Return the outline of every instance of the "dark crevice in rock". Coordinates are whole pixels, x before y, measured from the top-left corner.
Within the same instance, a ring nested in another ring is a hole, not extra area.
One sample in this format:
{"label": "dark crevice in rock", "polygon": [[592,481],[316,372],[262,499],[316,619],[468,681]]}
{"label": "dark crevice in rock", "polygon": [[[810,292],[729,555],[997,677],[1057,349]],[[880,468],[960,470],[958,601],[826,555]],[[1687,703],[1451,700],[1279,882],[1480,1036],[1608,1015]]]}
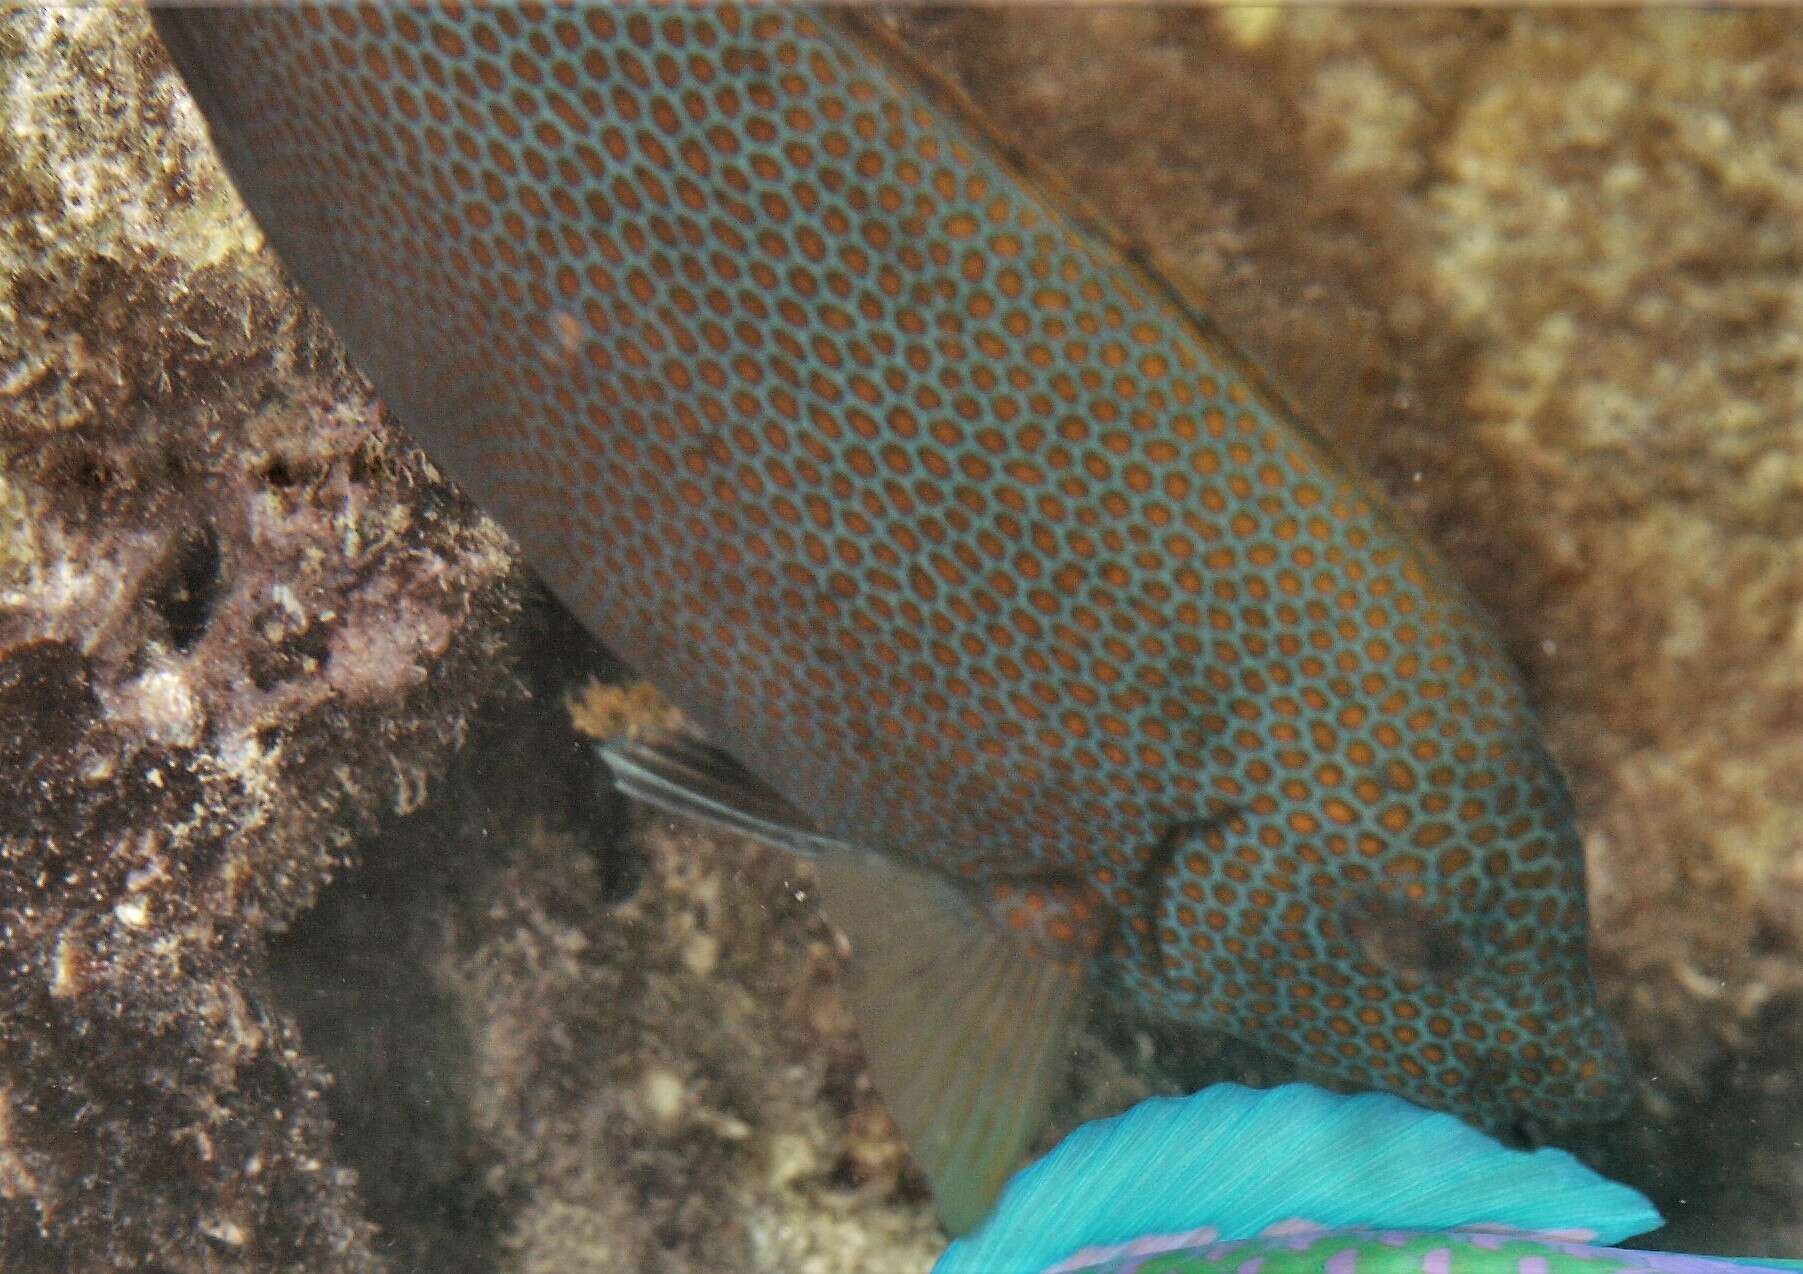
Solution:
{"label": "dark crevice in rock", "polygon": [[205,633],[223,587],[221,546],[217,532],[208,524],[190,530],[184,534],[165,569],[149,590],[146,599],[167,627],[172,646],[180,653],[189,652]]}
{"label": "dark crevice in rock", "polygon": [[[460,940],[480,931],[503,886],[501,875],[522,850],[526,824],[593,843],[604,863],[623,859],[624,810],[590,759],[592,749],[572,732],[563,694],[588,677],[617,678],[625,671],[545,595],[530,597],[519,658],[503,671],[525,684],[527,696],[509,696],[475,723],[470,742],[416,813],[391,820],[363,843],[357,864],[321,893],[318,903],[269,945],[269,969],[277,1001],[298,1022],[306,1051],[334,1077],[326,1096],[337,1157],[357,1171],[359,1192],[394,1269],[489,1274],[502,1268],[502,1245],[519,1203],[499,1153],[486,1142],[472,1114],[475,1046],[469,1035],[473,991],[455,983]],[[614,874],[635,881],[642,869],[620,860]]]}

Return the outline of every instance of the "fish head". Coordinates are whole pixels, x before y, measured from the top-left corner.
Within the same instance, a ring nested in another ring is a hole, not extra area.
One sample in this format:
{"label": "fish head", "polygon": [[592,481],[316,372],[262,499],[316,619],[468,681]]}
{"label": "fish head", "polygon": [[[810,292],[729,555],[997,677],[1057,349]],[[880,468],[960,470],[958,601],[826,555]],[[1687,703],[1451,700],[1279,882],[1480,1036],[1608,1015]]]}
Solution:
{"label": "fish head", "polygon": [[1455,766],[1373,764],[1374,780],[1354,775],[1312,806],[1254,799],[1213,819],[1177,845],[1163,876],[1154,922],[1146,925],[1161,991],[1178,1016],[1208,1023],[1363,1087],[1379,1088],[1499,1131],[1611,1118],[1625,1102],[1627,1070],[1619,1037],[1601,1009],[1590,975],[1583,853],[1562,779],[1532,736],[1510,739],[1490,773],[1462,777]]}
{"label": "fish head", "polygon": [[1621,1113],[1629,1070],[1620,1036],[1601,1008],[1590,975],[1582,889],[1521,905],[1523,895],[1507,889],[1456,891],[1385,883],[1350,891],[1329,908],[1324,925],[1348,958],[1346,997],[1358,1005],[1353,1019],[1366,1028],[1366,1077],[1425,1105],[1451,1110],[1500,1133],[1607,1119]]}

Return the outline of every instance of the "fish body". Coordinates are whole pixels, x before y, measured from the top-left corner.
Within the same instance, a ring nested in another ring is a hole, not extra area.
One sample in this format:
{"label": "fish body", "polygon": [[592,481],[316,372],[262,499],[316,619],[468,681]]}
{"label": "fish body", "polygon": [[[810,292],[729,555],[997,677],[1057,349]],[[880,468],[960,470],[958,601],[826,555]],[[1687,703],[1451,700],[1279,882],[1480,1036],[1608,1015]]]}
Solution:
{"label": "fish body", "polygon": [[1008,1185],[993,1216],[974,1234],[955,1243],[935,1266],[934,1274],[1662,1274],[1726,1274],[1803,1269],[1803,1261],[1695,1256],[1606,1246],[1661,1225],[1660,1213],[1638,1192],[1602,1177],[1561,1150],[1511,1150],[1451,1118],[1378,1093],[1347,1097],[1299,1084],[1259,1092],[1224,1083],[1187,1098],[1151,1099],[1117,1117],[1082,1126]]}
{"label": "fish body", "polygon": [[1173,1250],[1123,1254],[1094,1263],[1060,1264],[1046,1274],[1745,1274],[1749,1271],[1795,1269],[1783,1262],[1744,1261],[1596,1246],[1545,1237],[1476,1230],[1429,1233],[1359,1231],[1298,1233],[1258,1240],[1201,1244]]}
{"label": "fish body", "polygon": [[[936,881],[921,907],[954,910],[1153,1013],[1215,1027],[1363,1083],[1491,1121],[1601,1117],[1620,1105],[1623,1068],[1589,982],[1583,864],[1570,801],[1514,673],[1485,620],[1427,549],[1188,306],[996,152],[952,98],[906,68],[863,19],[793,9],[378,7],[165,12],[156,19],[265,233],[409,431],[505,527],[572,612],[667,694],[821,843],[840,844]],[[1065,995],[1025,975],[1005,995]],[[872,992],[873,1011],[897,1010],[892,988]],[[972,1031],[1030,1015],[994,1012]]]}

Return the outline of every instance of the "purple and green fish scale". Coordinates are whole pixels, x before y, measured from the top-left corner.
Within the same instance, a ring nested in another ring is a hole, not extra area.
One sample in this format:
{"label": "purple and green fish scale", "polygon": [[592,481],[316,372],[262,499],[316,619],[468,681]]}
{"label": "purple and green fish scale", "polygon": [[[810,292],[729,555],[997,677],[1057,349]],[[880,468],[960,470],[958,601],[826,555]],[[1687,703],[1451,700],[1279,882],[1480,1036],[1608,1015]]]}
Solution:
{"label": "purple and green fish scale", "polygon": [[1598,1116],[1619,1102],[1621,1067],[1588,978],[1583,864],[1570,801],[1492,632],[1424,546],[1201,324],[1111,244],[1073,222],[854,14],[525,7],[494,10],[373,8],[171,13],[158,18],[254,214],[399,417],[518,541],[572,610],[751,769],[832,833],[1016,900],[1076,885],[1104,919],[1096,962],[1118,994],[1425,1103],[1485,1118]]}
{"label": "purple and green fish scale", "polygon": [[1229,1242],[1148,1256],[1130,1256],[1097,1265],[1061,1266],[1075,1274],[1750,1274],[1761,1269],[1781,1270],[1783,1265],[1763,1266],[1756,1260],[1733,1260],[1595,1246],[1530,1236],[1478,1231],[1454,1231],[1439,1233],[1331,1233]]}

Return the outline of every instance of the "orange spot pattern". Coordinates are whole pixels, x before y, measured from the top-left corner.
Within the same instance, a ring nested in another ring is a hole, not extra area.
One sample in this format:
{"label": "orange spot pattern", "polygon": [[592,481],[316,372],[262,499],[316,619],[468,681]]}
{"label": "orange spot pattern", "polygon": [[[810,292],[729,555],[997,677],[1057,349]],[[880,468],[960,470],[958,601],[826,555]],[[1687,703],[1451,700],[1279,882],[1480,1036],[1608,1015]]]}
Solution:
{"label": "orange spot pattern", "polygon": [[989,887],[989,912],[996,923],[1052,960],[1079,964],[1093,960],[1101,954],[1106,928],[1112,921],[1111,910],[1097,888],[1085,882],[1048,878],[995,880]]}
{"label": "orange spot pattern", "polygon": [[1028,905],[1018,880],[1083,882],[1029,925],[1046,945],[1080,950],[1107,917],[1106,961],[1125,991],[1156,1011],[1199,1020],[1434,1105],[1496,1119],[1521,1110],[1555,1118],[1610,1108],[1620,1093],[1614,1046],[1588,983],[1582,863],[1568,799],[1505,659],[1466,601],[1372,497],[1142,280],[838,27],[800,13],[520,7],[170,14],[162,22],[254,212],[399,416],[519,541],[571,608],[754,769],[827,827],[1005,893],[997,917]]}

